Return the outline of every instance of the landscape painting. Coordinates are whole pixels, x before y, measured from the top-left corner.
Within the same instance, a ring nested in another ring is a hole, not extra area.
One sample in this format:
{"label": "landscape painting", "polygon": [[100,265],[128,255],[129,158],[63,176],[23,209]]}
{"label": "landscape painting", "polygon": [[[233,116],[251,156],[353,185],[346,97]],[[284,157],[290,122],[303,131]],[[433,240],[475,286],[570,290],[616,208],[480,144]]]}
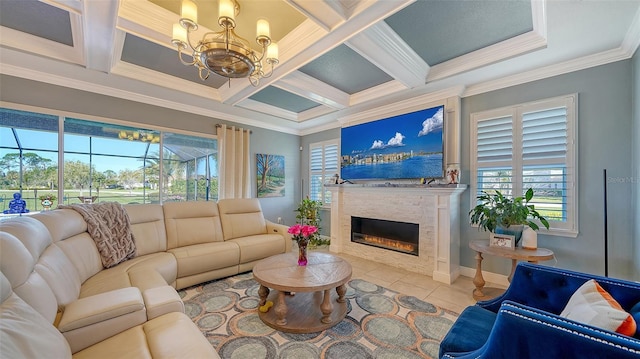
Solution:
{"label": "landscape painting", "polygon": [[345,180],[415,179],[420,178],[441,178],[444,174],[444,105],[344,128],[341,131],[341,177]]}
{"label": "landscape painting", "polygon": [[280,155],[262,154],[256,154],[257,180],[257,190],[258,198],[271,197],[283,197],[285,194],[285,177],[284,156]]}

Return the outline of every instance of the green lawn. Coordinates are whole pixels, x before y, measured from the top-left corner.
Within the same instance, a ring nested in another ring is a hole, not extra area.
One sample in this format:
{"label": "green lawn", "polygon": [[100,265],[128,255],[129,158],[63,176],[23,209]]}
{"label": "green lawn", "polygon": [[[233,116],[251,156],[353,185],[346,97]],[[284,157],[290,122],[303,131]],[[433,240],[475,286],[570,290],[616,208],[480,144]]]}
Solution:
{"label": "green lawn", "polygon": [[[93,191],[92,196],[97,196],[96,202],[105,201],[117,202],[123,204],[158,203],[158,191],[148,190],[143,195],[143,191],[139,189],[130,191],[126,190],[111,189],[107,190],[105,189],[98,192]],[[51,194],[57,196],[57,191],[43,190],[24,190],[22,198],[26,201],[29,211],[41,211],[43,208],[38,197],[42,195]],[[52,208],[56,207],[60,204],[67,204],[82,203],[79,197],[81,192],[78,190],[66,190],[64,198],[59,202],[59,198],[54,201]],[[9,209],[9,203],[13,198],[13,194],[18,191],[12,190],[0,190],[0,212]],[[89,192],[85,190],[82,192],[84,196],[89,196]]]}

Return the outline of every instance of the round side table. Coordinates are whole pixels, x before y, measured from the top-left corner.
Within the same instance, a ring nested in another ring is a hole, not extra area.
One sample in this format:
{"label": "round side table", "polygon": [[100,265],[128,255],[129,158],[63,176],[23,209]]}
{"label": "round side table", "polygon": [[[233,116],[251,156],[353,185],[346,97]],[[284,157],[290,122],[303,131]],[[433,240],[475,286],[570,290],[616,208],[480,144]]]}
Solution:
{"label": "round side table", "polygon": [[476,272],[473,281],[476,288],[473,291],[473,298],[476,300],[487,300],[501,294],[502,290],[495,288],[488,288],[484,289],[485,281],[482,274],[482,262],[483,258],[482,253],[512,259],[512,264],[511,272],[508,278],[509,283],[513,276],[518,260],[523,261],[527,261],[533,263],[549,260],[554,258],[554,253],[549,249],[544,248],[530,249],[525,249],[521,247],[517,247],[513,249],[489,246],[489,240],[478,240],[469,242],[469,247],[476,252]]}

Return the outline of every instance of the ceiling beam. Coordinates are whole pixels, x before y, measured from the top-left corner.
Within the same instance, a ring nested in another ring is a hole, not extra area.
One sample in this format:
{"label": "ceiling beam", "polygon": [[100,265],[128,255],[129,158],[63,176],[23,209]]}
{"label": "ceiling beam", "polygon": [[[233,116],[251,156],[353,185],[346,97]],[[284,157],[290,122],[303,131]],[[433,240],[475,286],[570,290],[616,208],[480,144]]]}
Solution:
{"label": "ceiling beam", "polygon": [[277,82],[273,84],[273,86],[311,100],[325,105],[335,109],[340,109],[348,107],[350,96],[346,93],[335,88],[317,79],[298,71],[296,71],[282,78]]}
{"label": "ceiling beam", "polygon": [[262,88],[275,82],[309,62],[343,43],[370,26],[380,21],[415,1],[416,0],[405,0],[383,1],[363,0],[356,6],[350,19],[328,33],[318,25],[311,21],[306,21],[278,43],[282,55],[273,77],[261,80],[261,85],[257,88],[252,87],[247,81],[244,86],[237,86],[240,82],[232,82],[231,88],[220,89],[222,98],[225,103],[233,105],[247,98]]}
{"label": "ceiling beam", "polygon": [[389,75],[404,84],[407,88],[411,88],[424,85],[429,71],[429,66],[386,22],[380,21],[352,38],[345,44]]}
{"label": "ceiling beam", "polygon": [[108,73],[111,68],[115,41],[115,26],[117,17],[118,5],[118,1],[99,1],[83,0],[84,7],[82,19],[84,54],[86,67],[90,69]]}

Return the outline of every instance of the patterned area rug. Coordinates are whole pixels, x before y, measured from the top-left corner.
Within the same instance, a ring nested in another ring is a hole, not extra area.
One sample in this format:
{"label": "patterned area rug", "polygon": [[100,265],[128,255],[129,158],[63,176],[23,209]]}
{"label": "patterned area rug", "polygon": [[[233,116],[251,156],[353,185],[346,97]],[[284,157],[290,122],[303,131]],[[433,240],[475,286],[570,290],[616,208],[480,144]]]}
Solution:
{"label": "patterned area rug", "polygon": [[294,358],[322,358],[333,359],[380,358],[391,359],[414,358],[437,358],[439,343],[457,318],[457,314],[410,296],[403,295],[363,280],[355,279],[347,283],[348,312],[346,318],[330,329],[310,334],[290,334],[277,331],[264,324],[258,317],[259,285],[250,272],[240,275],[191,287],[179,292],[185,304],[186,314],[190,316],[223,359]]}

